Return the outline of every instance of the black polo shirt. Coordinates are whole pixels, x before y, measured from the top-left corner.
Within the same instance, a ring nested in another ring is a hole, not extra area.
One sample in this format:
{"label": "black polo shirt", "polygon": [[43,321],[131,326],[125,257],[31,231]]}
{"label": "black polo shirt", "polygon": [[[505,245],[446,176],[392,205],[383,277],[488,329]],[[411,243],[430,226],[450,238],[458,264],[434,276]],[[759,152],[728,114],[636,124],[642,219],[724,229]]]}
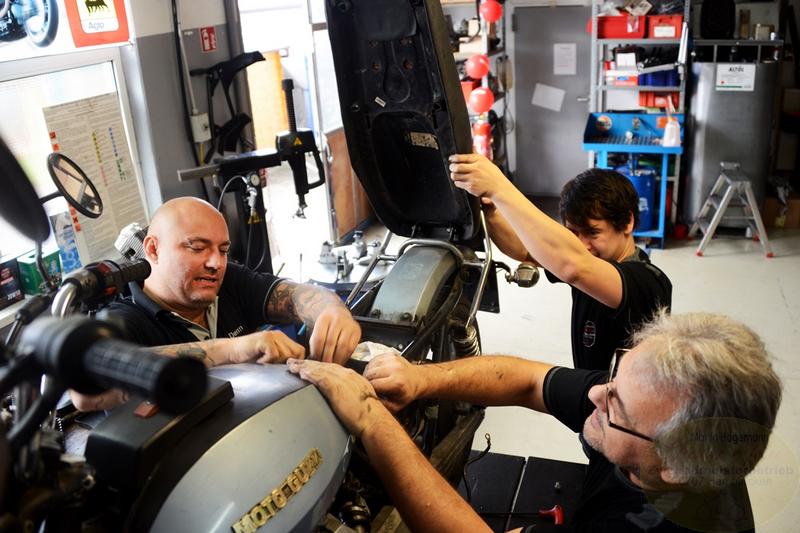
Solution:
{"label": "black polo shirt", "polygon": [[[621,262],[611,262],[621,275],[623,293],[620,305],[615,309],[609,307],[576,288],[572,287],[573,302],[571,320],[572,353],[574,367],[593,370],[608,370],[613,353],[618,348],[629,347],[629,337],[641,325],[651,319],[657,310],[662,307],[671,308],[672,285],[667,276],[650,261],[646,253],[637,247],[635,253]],[[545,272],[550,282],[561,282],[552,273]]]}
{"label": "black polo shirt", "polygon": [[[218,295],[216,338],[235,337],[251,333],[270,320],[266,315],[266,304],[272,291],[280,279],[272,275],[253,271],[235,263],[229,263]],[[157,346],[198,341],[197,337],[193,334],[182,319],[171,312],[162,308],[145,294],[139,284],[131,283],[131,296],[112,303],[99,314],[98,318],[112,322],[123,329],[125,339],[144,346]]]}
{"label": "black polo shirt", "polygon": [[[623,533],[649,532],[653,533],[724,532],[754,532],[754,522],[746,483],[742,481],[718,492],[692,493],[676,491],[662,492],[646,492],[633,484],[621,470],[583,442],[589,461],[580,498],[574,516],[570,517],[564,531]],[[580,370],[556,367],[545,377],[544,400],[548,412],[576,433],[582,433],[584,423],[595,407],[588,397],[591,386],[607,382],[607,372]],[[605,431],[617,431],[608,427]]]}

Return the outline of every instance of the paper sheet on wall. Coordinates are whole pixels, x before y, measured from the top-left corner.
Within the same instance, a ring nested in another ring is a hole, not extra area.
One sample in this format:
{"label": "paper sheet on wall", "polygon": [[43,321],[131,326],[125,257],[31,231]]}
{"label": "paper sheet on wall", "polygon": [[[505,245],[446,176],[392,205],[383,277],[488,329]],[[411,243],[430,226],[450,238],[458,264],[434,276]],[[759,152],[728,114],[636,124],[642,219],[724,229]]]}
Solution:
{"label": "paper sheet on wall", "polygon": [[565,94],[564,90],[559,88],[537,83],[534,92],[532,100],[532,105],[543,107],[560,113]]}
{"label": "paper sheet on wall", "polygon": [[73,218],[75,241],[83,264],[119,256],[113,245],[121,229],[131,222],[147,223],[141,187],[133,166],[118,97],[114,92],[94,97],[45,108],[43,112],[54,150],[62,153],[77,163],[96,186],[103,203],[103,213],[98,219],[92,219],[79,214]]}
{"label": "paper sheet on wall", "polygon": [[576,75],[576,68],[577,54],[576,43],[555,43],[553,46],[553,65],[554,75]]}

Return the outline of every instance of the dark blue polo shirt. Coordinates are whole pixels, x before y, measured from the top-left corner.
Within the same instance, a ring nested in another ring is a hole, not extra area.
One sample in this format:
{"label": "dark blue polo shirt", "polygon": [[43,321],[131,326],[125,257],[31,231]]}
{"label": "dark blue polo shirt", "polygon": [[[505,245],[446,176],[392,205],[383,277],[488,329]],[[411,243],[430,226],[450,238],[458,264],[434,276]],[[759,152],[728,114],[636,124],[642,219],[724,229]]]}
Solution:
{"label": "dark blue polo shirt", "polygon": [[[235,263],[228,263],[227,270],[219,291],[218,300],[216,338],[230,338],[249,334],[271,320],[266,315],[266,304],[274,288],[281,279],[269,274],[253,271]],[[198,341],[197,337],[191,332],[184,321],[149,298],[138,284],[132,282],[130,296],[114,302],[98,314],[98,318],[112,322],[123,329],[125,339],[144,346],[157,346]]]}

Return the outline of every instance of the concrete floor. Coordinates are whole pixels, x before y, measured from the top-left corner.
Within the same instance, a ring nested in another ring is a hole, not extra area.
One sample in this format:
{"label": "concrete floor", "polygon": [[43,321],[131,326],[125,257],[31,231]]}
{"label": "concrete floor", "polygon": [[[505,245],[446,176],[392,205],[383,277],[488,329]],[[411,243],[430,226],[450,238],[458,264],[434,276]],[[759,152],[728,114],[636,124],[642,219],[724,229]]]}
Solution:
{"label": "concrete floor", "polygon": [[[673,312],[706,311],[723,313],[742,321],[761,335],[775,359],[774,365],[784,384],[784,395],[775,430],[765,457],[748,479],[758,531],[780,533],[797,530],[800,522],[800,445],[800,352],[800,231],[785,231],[770,234],[776,258],[765,259],[758,243],[740,237],[721,237],[713,240],[701,258],[694,255],[697,242],[669,243],[667,250],[653,249],[651,259],[671,278],[673,285]],[[478,319],[481,329],[484,353],[508,354],[568,366],[572,364],[569,331],[571,303],[570,289],[563,284],[553,285],[544,280],[528,290],[500,282],[501,314],[480,313]],[[575,435],[551,417],[521,408],[510,407],[487,409],[485,421],[476,434],[473,449],[485,448],[484,433],[491,433],[492,451],[514,455],[543,457],[578,462],[586,462]]]}

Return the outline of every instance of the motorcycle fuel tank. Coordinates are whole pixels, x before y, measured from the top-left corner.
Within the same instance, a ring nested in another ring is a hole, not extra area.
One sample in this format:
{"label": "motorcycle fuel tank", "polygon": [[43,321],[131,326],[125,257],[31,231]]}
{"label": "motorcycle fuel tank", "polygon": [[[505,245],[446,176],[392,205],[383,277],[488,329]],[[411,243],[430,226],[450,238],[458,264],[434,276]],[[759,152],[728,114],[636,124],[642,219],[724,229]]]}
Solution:
{"label": "motorcycle fuel tank", "polygon": [[467,110],[460,87],[441,6],[438,0],[326,0],[326,11],[343,121],[351,161],[377,215],[388,229],[398,235],[446,239],[454,243],[472,240],[479,231],[477,199],[456,188],[450,179],[448,157],[455,153],[472,153],[472,145]]}
{"label": "motorcycle fuel tank", "polygon": [[[323,521],[344,476],[351,450],[351,437],[337,419],[317,389],[287,372],[285,365],[240,364],[213,368],[209,372],[212,382],[232,385],[233,397],[187,430],[173,443],[145,479],[132,491],[138,495],[129,511],[125,529],[130,531],[179,532],[307,532]],[[94,443],[95,456],[104,452],[120,459],[119,444],[110,440],[116,438],[126,443],[140,442],[138,456],[176,426],[170,417],[166,417],[162,428],[153,430],[142,439],[132,438],[131,433],[140,422],[115,410],[95,431],[89,440],[103,438],[103,444]],[[108,473],[98,468],[98,478],[112,486],[124,486],[126,479],[109,479]]]}

